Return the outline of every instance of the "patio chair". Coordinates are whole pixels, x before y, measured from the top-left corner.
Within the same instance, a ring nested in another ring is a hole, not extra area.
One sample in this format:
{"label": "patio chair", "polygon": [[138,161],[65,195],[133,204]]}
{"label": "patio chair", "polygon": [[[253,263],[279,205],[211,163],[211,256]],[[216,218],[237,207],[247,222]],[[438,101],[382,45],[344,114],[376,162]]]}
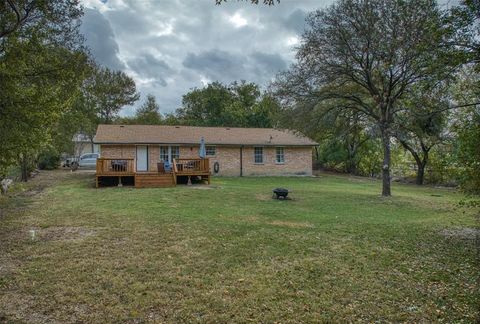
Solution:
{"label": "patio chair", "polygon": [[164,172],[169,173],[173,172],[172,171],[172,164],[170,162],[166,161],[164,163]]}
{"label": "patio chair", "polygon": [[157,165],[157,169],[158,173],[165,173],[165,163],[163,162],[158,162]]}

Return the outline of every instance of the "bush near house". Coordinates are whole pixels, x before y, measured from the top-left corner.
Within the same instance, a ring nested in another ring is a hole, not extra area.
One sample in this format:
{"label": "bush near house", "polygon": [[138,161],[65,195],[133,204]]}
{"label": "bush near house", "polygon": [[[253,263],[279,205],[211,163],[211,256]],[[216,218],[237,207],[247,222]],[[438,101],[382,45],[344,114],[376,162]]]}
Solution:
{"label": "bush near house", "polygon": [[41,153],[38,158],[38,168],[41,170],[52,170],[57,169],[60,164],[61,155],[54,149],[50,148]]}

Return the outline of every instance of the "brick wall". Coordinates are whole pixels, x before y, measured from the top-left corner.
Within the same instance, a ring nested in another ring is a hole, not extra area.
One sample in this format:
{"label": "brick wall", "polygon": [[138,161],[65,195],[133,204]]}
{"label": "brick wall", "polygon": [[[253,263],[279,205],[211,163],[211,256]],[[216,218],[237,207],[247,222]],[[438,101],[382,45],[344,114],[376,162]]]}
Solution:
{"label": "brick wall", "polygon": [[276,163],[276,147],[263,147],[263,164],[255,164],[254,157],[254,147],[245,147],[243,151],[243,165],[244,175],[252,176],[259,175],[312,175],[312,147],[284,147],[284,163],[280,164]]}
{"label": "brick wall", "polygon": [[113,158],[117,159],[126,158],[135,158],[135,145],[100,145],[100,153],[101,157],[108,158]]}
{"label": "brick wall", "polygon": [[[217,146],[215,156],[209,156],[210,169],[212,174],[221,176],[240,176],[240,147],[233,147]],[[214,165],[217,161],[219,164],[219,172],[216,174],[214,172]]]}
{"label": "brick wall", "polygon": [[[215,162],[218,162],[220,166],[219,173],[215,175],[224,176],[240,176],[240,147],[216,146],[216,156],[208,156],[209,159],[210,169],[213,175],[214,167]],[[195,146],[180,146],[180,158],[198,158],[199,145]]]}
{"label": "brick wall", "polygon": [[[285,147],[284,152],[285,162],[282,164],[276,164],[276,147],[263,147],[264,156],[262,164],[254,164],[254,147],[243,147],[243,176],[270,175],[312,175],[312,147]],[[213,175],[215,161],[219,163],[219,176],[240,176],[240,147],[216,146],[216,155],[209,157],[210,163],[210,168]],[[135,145],[101,145],[101,156],[108,158],[135,158]],[[160,150],[159,145],[149,145],[149,171],[157,171],[157,163],[160,159]],[[197,158],[199,146],[180,146],[180,158]]]}

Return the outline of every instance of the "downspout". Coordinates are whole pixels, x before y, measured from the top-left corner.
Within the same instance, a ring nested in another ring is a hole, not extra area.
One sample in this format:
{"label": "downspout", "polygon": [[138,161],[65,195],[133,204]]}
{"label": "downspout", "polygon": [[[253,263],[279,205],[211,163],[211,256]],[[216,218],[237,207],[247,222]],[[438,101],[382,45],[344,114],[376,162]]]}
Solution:
{"label": "downspout", "polygon": [[241,145],[240,148],[240,177],[244,176],[243,175],[243,145]]}

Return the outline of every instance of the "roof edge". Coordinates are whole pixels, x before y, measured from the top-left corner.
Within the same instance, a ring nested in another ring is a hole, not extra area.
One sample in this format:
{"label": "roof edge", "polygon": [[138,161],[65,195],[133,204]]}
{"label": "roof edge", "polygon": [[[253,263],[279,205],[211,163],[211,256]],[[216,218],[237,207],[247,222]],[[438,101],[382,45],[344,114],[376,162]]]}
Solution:
{"label": "roof edge", "polygon": [[[319,145],[319,144],[315,142],[310,144],[268,144],[264,143],[244,144],[236,144],[214,143],[210,143],[210,142],[206,144],[207,146],[211,145],[222,146],[281,146],[304,147],[311,147]],[[165,144],[170,145],[174,144],[179,145],[199,145],[199,142],[189,143],[167,142],[99,142],[95,141],[92,143],[97,144],[122,145],[143,145],[147,144],[152,145],[160,145]]]}

